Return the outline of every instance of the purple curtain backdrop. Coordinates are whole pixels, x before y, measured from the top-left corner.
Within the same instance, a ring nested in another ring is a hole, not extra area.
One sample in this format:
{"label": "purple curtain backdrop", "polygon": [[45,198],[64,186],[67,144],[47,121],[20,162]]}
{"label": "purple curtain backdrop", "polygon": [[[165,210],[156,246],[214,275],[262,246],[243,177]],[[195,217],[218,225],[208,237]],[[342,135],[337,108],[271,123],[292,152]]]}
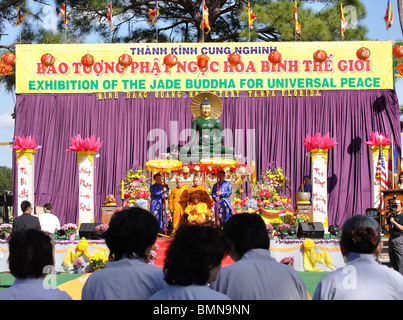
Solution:
{"label": "purple curtain backdrop", "polygon": [[[291,188],[287,193],[295,203],[296,189],[301,184],[303,175],[311,172],[311,158],[306,156],[303,140],[307,133],[312,135],[318,132],[325,135],[328,131],[338,144],[330,150],[328,157],[328,206],[329,224],[341,225],[346,218],[354,214],[363,214],[371,205],[370,148],[365,144],[372,131],[381,131],[393,137],[400,155],[401,145],[398,101],[395,91],[383,90],[363,90],[359,91],[321,91],[320,96],[306,97],[282,95],[277,91],[275,97],[255,97],[247,92],[240,92],[238,97],[222,97],[223,109],[221,120],[224,128],[234,133],[237,152],[250,157],[252,152],[247,149],[254,144],[254,157],[258,172],[265,169],[273,162],[282,167],[290,181]],[[147,160],[147,151],[156,142],[147,138],[151,129],[161,129],[166,132],[168,147],[183,129],[190,128],[193,117],[189,109],[192,98],[185,91],[180,98],[156,98],[154,93],[149,93],[147,98],[127,99],[125,94],[120,94],[118,99],[98,100],[98,94],[22,94],[17,96],[15,130],[15,136],[33,135],[37,144],[43,147],[36,153],[35,168],[35,205],[42,205],[50,201],[54,206],[54,212],[59,216],[61,223],[78,222],[78,176],[77,155],[73,152],[64,152],[70,145],[70,138],[78,134],[84,137],[92,135],[104,142],[95,161],[95,222],[101,222],[101,206],[108,194],[114,194],[118,205],[121,205],[120,185],[123,175],[136,163],[143,166]],[[16,178],[16,158],[13,154],[13,173]],[[248,129],[253,129],[253,136],[247,135]],[[231,142],[227,138],[224,144]]]}

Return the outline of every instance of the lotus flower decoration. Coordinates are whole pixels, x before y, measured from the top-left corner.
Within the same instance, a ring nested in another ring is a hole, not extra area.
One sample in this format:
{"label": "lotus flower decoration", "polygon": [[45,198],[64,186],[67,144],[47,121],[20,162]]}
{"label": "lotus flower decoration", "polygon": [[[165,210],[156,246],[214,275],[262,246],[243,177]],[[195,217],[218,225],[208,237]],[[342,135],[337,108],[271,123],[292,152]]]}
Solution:
{"label": "lotus flower decoration", "polygon": [[320,133],[316,133],[314,136],[310,136],[308,133],[305,139],[304,137],[304,144],[305,146],[308,150],[308,152],[312,150],[313,149],[329,149],[333,147],[337,144],[339,143],[335,142],[334,143],[334,138],[330,138],[328,133],[322,137]]}
{"label": "lotus flower decoration", "polygon": [[26,136],[18,137],[20,136],[15,136],[15,138],[14,145],[10,146],[14,149],[32,149],[34,150],[42,148],[39,145],[35,144],[35,141],[33,136],[29,136],[25,137]]}
{"label": "lotus flower decoration", "polygon": [[379,146],[379,145],[383,146],[387,146],[391,144],[388,135],[385,134],[381,132],[382,133],[376,132],[372,132],[369,141],[365,142],[365,144],[373,146]]}
{"label": "lotus flower decoration", "polygon": [[66,151],[66,152],[73,151],[93,151],[95,152],[99,150],[103,143],[103,140],[101,143],[99,137],[96,141],[95,136],[88,137],[84,140],[79,134],[74,138],[70,138],[71,142],[71,146]]}

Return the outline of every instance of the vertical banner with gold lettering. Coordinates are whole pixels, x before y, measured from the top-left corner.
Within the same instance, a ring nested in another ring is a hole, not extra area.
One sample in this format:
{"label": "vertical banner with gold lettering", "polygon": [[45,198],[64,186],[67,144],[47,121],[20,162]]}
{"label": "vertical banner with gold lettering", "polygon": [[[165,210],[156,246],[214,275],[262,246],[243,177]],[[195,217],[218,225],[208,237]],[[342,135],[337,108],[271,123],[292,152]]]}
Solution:
{"label": "vertical banner with gold lettering", "polygon": [[22,201],[26,200],[31,202],[33,209],[35,205],[34,198],[34,162],[36,150],[30,149],[16,149],[17,159],[17,175],[18,183],[17,181],[18,192],[17,190],[18,198],[18,215],[22,215],[22,211],[20,210]]}
{"label": "vertical banner with gold lettering", "polygon": [[84,223],[94,223],[94,160],[95,151],[77,151],[78,158],[79,176],[79,224]]}
{"label": "vertical banner with gold lettering", "polygon": [[312,179],[312,199],[313,221],[323,223],[324,229],[326,233],[328,228],[327,203],[327,163],[328,149],[311,149],[312,161],[312,171],[311,175]]}

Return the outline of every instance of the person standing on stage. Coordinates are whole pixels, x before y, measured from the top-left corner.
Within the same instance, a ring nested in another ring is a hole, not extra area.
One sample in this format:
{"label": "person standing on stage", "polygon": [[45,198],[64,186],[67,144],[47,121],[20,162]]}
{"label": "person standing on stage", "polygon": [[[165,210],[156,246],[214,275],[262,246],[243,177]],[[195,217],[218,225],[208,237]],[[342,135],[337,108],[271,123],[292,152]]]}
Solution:
{"label": "person standing on stage", "polygon": [[25,200],[21,202],[21,209],[23,213],[23,214],[17,217],[13,220],[13,232],[30,229],[36,229],[41,230],[41,226],[38,218],[32,215],[33,209],[32,205],[29,201]]}
{"label": "person standing on stage", "polygon": [[186,208],[186,202],[181,199],[181,197],[185,190],[187,190],[188,186],[182,184],[184,180],[180,177],[176,177],[176,187],[172,189],[170,194],[168,203],[168,207],[172,214],[173,229],[173,233],[175,233],[179,226],[184,220],[184,212]]}
{"label": "person standing on stage", "polygon": [[391,266],[397,271],[403,274],[403,221],[402,204],[400,200],[395,200],[394,203],[396,207],[394,214],[390,217],[389,224],[389,231],[390,235],[388,244],[388,248]]}
{"label": "person standing on stage", "polygon": [[151,198],[150,211],[157,220],[159,224],[161,230],[165,228],[165,221],[164,217],[165,211],[165,197],[168,193],[168,188],[162,184],[162,178],[160,173],[158,173],[153,176],[155,183],[152,185],[150,187]]}
{"label": "person standing on stage", "polygon": [[218,203],[219,209],[218,216],[222,223],[225,223],[230,217],[233,213],[232,210],[230,197],[232,193],[232,188],[231,183],[225,180],[225,172],[221,170],[218,173],[218,179],[219,187],[217,191],[217,182],[213,187],[212,192],[212,196],[214,200]]}
{"label": "person standing on stage", "polygon": [[403,277],[396,271],[384,265],[379,264],[376,259],[382,248],[382,244],[379,224],[373,218],[363,215],[358,214],[347,219],[343,224],[340,242],[340,249],[343,256],[346,260],[346,266],[337,269],[324,277],[319,283],[315,291],[314,300],[403,300]]}

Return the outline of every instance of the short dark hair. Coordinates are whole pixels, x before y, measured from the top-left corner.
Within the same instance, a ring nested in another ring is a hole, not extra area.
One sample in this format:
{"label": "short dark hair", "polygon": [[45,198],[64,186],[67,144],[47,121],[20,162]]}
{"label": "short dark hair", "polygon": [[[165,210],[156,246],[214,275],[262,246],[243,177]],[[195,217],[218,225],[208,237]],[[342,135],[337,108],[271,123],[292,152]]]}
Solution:
{"label": "short dark hair", "polygon": [[109,228],[104,234],[105,241],[110,251],[109,259],[117,261],[126,256],[129,258],[133,257],[134,252],[139,258],[148,259],[145,252],[147,248],[153,245],[156,241],[159,229],[159,224],[155,217],[148,211],[139,207],[131,207],[131,208],[120,211],[114,213],[109,224]]}
{"label": "short dark hair", "polygon": [[363,215],[354,215],[346,220],[343,225],[342,230],[341,242],[345,247],[348,251],[352,252],[361,253],[373,253],[376,248],[381,240],[380,229],[378,222],[374,219],[370,217]]}
{"label": "short dark hair", "polygon": [[172,241],[167,251],[164,264],[165,280],[168,284],[187,285],[196,284],[205,285],[209,278],[211,268],[219,266],[227,251],[227,247],[224,239],[219,233],[215,227],[190,224],[182,224],[177,231],[175,237]]}
{"label": "short dark hair", "polygon": [[44,273],[44,267],[54,265],[51,240],[49,236],[42,231],[35,229],[28,229],[26,230],[12,232],[9,242],[9,258],[8,258],[10,273],[15,277],[20,279],[33,278],[40,278]]}
{"label": "short dark hair", "polygon": [[52,209],[52,205],[49,203],[47,203],[42,207],[49,211],[53,210]]}
{"label": "short dark hair", "polygon": [[269,249],[270,245],[270,241],[264,221],[258,214],[240,213],[241,214],[236,214],[230,217],[223,227],[224,236],[231,242],[235,251],[242,257],[246,251],[259,248],[264,249]]}
{"label": "short dark hair", "polygon": [[20,207],[21,205],[21,209],[23,213],[24,212],[30,207],[32,207],[32,205],[29,201],[25,200],[23,202],[22,200]]}

